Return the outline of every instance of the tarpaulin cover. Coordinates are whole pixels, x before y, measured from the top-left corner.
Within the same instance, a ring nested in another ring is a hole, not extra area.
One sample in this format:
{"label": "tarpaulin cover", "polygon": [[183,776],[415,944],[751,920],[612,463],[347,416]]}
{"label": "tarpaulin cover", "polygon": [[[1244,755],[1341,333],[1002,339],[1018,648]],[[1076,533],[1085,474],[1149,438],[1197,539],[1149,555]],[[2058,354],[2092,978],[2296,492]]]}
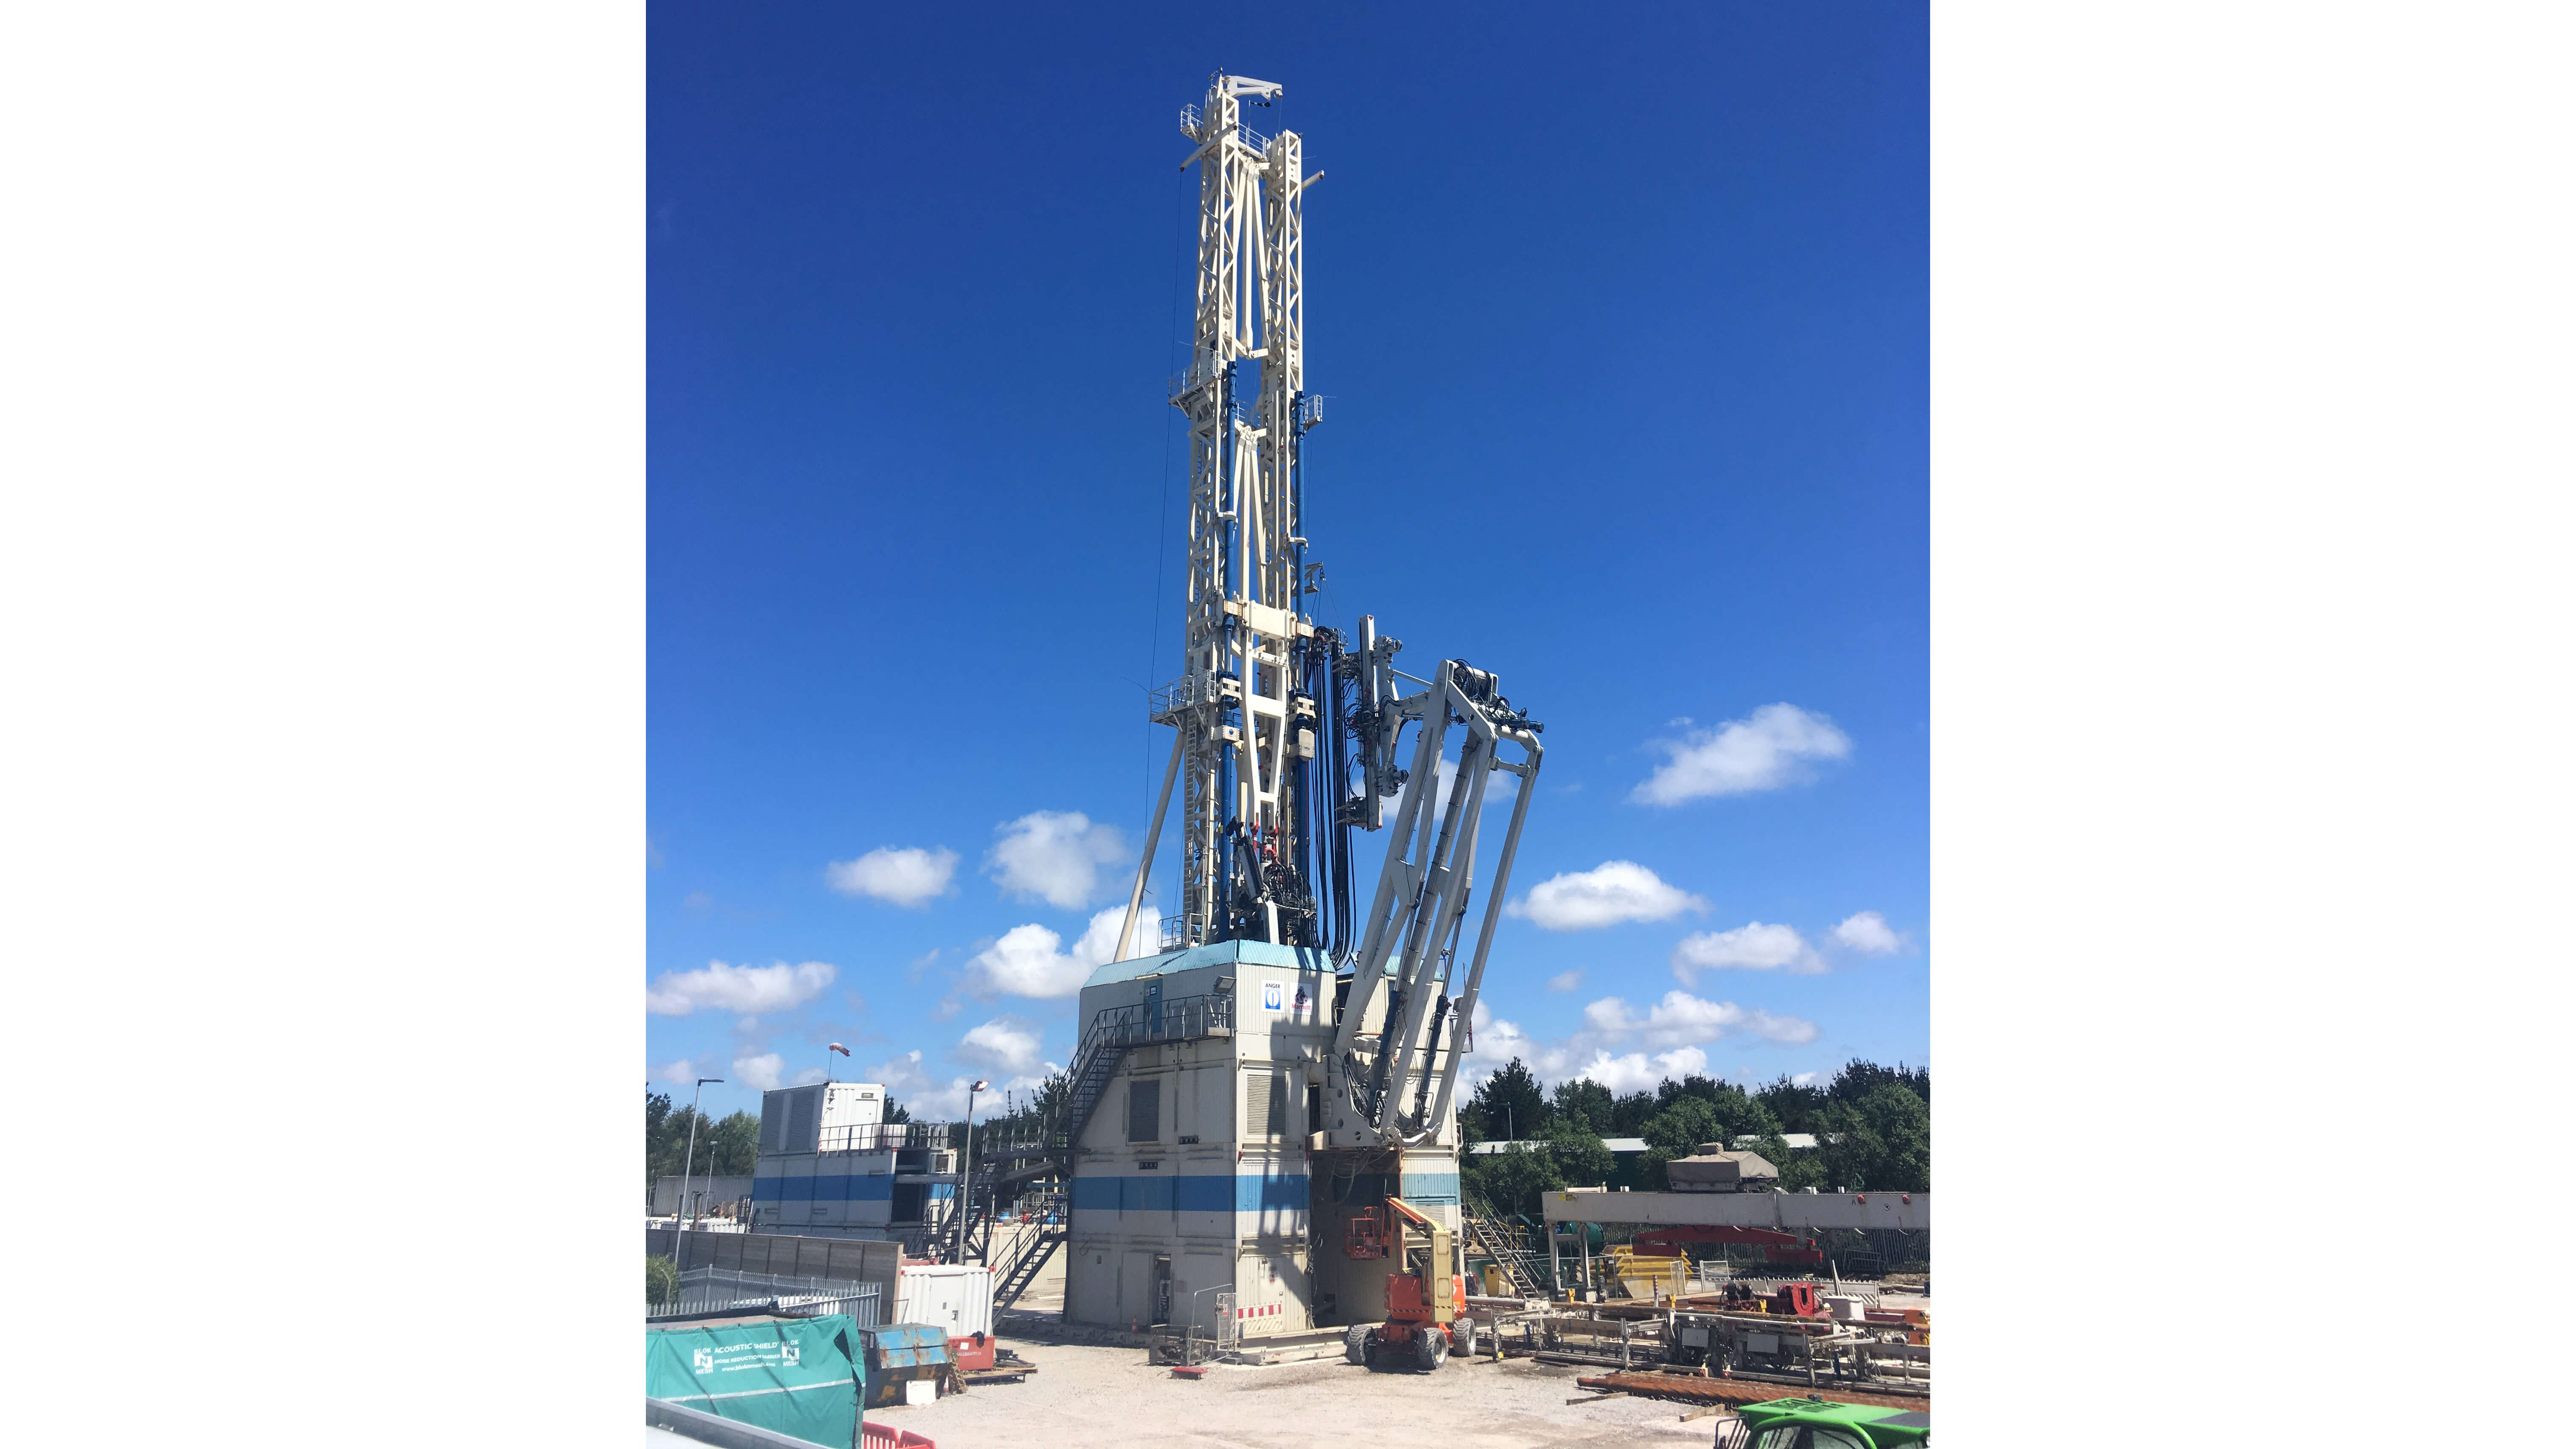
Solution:
{"label": "tarpaulin cover", "polygon": [[864,1369],[854,1356],[859,1337],[852,1317],[838,1314],[789,1321],[647,1330],[647,1393],[650,1397],[762,1427],[834,1449],[849,1449],[856,1439]]}

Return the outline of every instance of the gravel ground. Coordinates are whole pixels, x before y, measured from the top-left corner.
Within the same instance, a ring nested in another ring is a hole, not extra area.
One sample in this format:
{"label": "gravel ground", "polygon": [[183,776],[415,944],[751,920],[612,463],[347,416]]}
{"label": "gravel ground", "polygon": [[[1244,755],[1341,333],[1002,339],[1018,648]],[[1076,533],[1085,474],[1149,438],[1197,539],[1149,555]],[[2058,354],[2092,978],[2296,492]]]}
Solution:
{"label": "gravel ground", "polygon": [[1022,1344],[1013,1347],[1042,1368],[1019,1385],[989,1385],[927,1405],[869,1410],[870,1421],[923,1434],[944,1449],[1091,1449],[1100,1446],[1245,1446],[1249,1449],[1301,1449],[1320,1442],[1434,1435],[1441,1449],[1535,1449],[1539,1446],[1706,1445],[1715,1426],[1707,1419],[1681,1423],[1679,1405],[1623,1397],[1596,1404],[1568,1405],[1583,1369],[1517,1360],[1452,1364],[1434,1374],[1376,1373],[1335,1360],[1255,1368],[1213,1364],[1200,1382],[1179,1379],[1136,1349]]}

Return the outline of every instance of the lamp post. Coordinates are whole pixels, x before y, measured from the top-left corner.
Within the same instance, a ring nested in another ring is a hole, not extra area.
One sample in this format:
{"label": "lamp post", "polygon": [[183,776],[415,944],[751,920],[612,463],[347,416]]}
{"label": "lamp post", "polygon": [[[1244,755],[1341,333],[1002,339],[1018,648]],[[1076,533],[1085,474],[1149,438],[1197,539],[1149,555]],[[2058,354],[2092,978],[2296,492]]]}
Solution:
{"label": "lamp post", "polygon": [[956,1250],[952,1261],[963,1262],[964,1258],[967,1210],[971,1201],[972,1141],[975,1101],[976,1095],[990,1084],[987,1079],[977,1079],[970,1087],[968,1112],[966,1118],[965,1147],[957,1212]]}
{"label": "lamp post", "polygon": [[700,1115],[698,1103],[704,1084],[722,1084],[723,1079],[699,1078],[693,1092],[689,1143],[684,1162],[684,1173],[679,1202],[675,1206],[675,1231],[686,1230],[678,1215],[685,1214],[688,1206],[688,1191],[693,1165],[695,1136]]}

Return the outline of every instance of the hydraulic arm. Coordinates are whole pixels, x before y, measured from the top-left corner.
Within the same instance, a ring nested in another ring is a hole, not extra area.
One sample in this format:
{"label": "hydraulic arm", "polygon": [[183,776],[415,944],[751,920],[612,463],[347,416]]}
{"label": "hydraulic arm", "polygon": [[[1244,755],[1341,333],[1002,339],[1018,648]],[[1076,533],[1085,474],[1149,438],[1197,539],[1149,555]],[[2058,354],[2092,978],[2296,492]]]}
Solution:
{"label": "hydraulic arm", "polygon": [[[1361,923],[1361,943],[1330,1059],[1340,1101],[1324,1147],[1377,1147],[1421,1143],[1437,1131],[1451,1104],[1460,1060],[1470,1043],[1474,1008],[1541,758],[1540,725],[1513,708],[1494,675],[1457,660],[1442,661],[1428,687],[1410,696],[1395,696],[1391,641],[1376,641],[1372,621],[1363,621],[1361,707],[1364,781],[1384,791],[1402,790],[1373,900]],[[1508,824],[1499,843],[1484,911],[1461,977],[1458,954],[1475,878],[1488,781],[1497,772],[1517,777]],[[1401,730],[1416,726],[1410,769],[1391,768]],[[1454,772],[1444,787],[1441,766],[1451,730],[1462,730]],[[1374,795],[1365,804],[1372,814],[1383,807]],[[1382,989],[1386,994],[1382,1012],[1372,1010]]]}

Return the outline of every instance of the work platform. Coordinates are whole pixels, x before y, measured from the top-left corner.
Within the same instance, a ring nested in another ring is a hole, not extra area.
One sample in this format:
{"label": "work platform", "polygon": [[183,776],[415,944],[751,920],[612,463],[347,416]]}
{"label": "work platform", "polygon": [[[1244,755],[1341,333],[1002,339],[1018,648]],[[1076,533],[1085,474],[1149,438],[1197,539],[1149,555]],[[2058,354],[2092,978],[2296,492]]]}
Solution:
{"label": "work platform", "polygon": [[1751,1227],[1794,1233],[1828,1230],[1885,1230],[1920,1232],[1929,1230],[1929,1193],[1838,1193],[1762,1191],[1693,1193],[1652,1193],[1597,1191],[1544,1193],[1542,1205],[1545,1219],[1552,1229],[1559,1223]]}

